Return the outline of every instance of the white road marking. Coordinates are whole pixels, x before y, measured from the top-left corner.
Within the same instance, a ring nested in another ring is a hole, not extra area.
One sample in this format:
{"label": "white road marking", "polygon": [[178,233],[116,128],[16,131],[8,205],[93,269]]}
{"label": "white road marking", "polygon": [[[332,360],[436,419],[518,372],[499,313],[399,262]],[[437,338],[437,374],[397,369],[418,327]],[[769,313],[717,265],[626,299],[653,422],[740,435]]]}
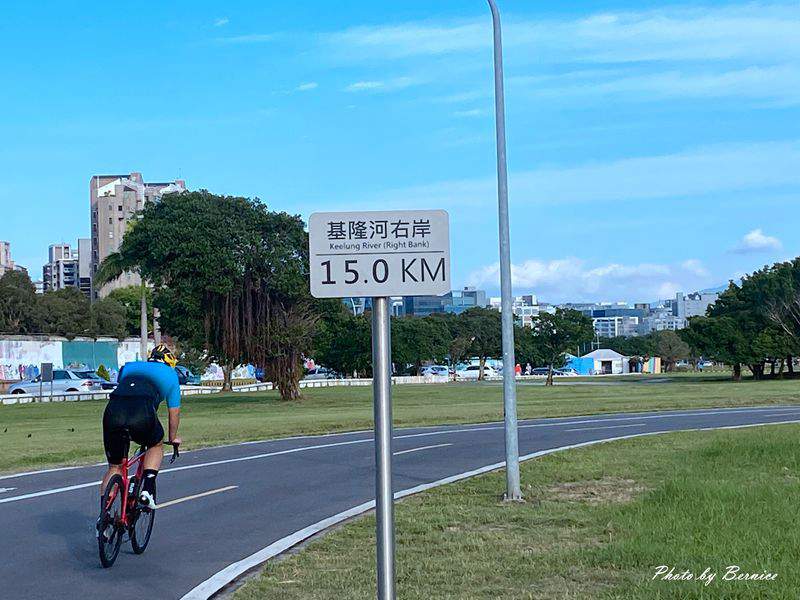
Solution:
{"label": "white road marking", "polygon": [[16,489],[18,489],[14,487],[11,487],[7,488],[0,488],[0,493],[3,493],[15,490]]}
{"label": "white road marking", "polygon": [[[247,461],[320,449],[357,444],[372,443],[374,439],[371,438],[307,446],[241,457],[226,459],[171,468],[161,470],[161,474]],[[678,414],[671,414],[599,419],[591,419],[522,425],[518,428],[551,427],[557,427],[565,425],[665,418],[684,416],[688,417],[743,412],[739,409],[725,409],[721,410]],[[13,497],[0,499],[1,504],[81,489],[100,484],[100,480],[81,484],[45,490]],[[394,436],[394,439],[401,439],[491,430],[502,430],[503,426],[491,426],[487,427],[475,427],[435,431],[423,433]],[[762,412],[767,409],[746,409],[744,412]],[[786,408],[786,412],[795,412],[799,409]],[[782,423],[795,423],[800,421],[790,420]],[[740,427],[736,425],[731,427]]]}
{"label": "white road marking", "polygon": [[[519,428],[557,427],[563,425],[603,422],[681,417],[703,416],[719,414],[760,413],[764,411],[783,411],[789,413],[800,411],[800,407],[764,407],[722,408],[691,412],[670,412],[666,409],[662,414],[639,416],[599,418],[590,418],[594,415],[578,415],[571,417],[550,417],[553,423],[528,423],[531,419],[527,419],[520,422]],[[370,429],[358,431],[320,434],[250,441],[181,451],[187,453],[222,448],[305,439],[314,439],[372,433]],[[440,430],[430,432],[395,436],[394,439],[399,439],[475,431],[502,430],[504,425],[495,423],[487,423],[486,426],[473,426],[460,429]],[[61,471],[80,469],[91,467],[105,466],[105,462],[96,464],[62,467],[4,475],[0,476],[1,480]],[[438,429],[443,426],[408,427],[412,430],[429,429]],[[362,443],[372,441],[372,437],[368,439],[355,441],[354,443]],[[305,447],[301,449],[314,449],[325,445]],[[245,458],[232,460],[249,460],[249,456]],[[212,462],[207,465],[219,464],[219,462]],[[629,413],[635,415],[639,413]],[[271,455],[267,454],[259,457]]]}
{"label": "white road marking", "polygon": [[[293,547],[299,543],[332,526],[364,513],[375,508],[375,501],[372,500],[322,520],[292,534],[280,539],[252,555],[230,565],[204,581],[184,595],[180,600],[207,600],[228,584],[246,572]],[[760,426],[799,423],[800,419],[781,423],[769,422],[740,425],[638,433],[610,438],[595,440],[538,451],[520,457],[520,462],[558,452],[610,442],[674,432],[687,431],[703,431],[717,429],[734,429]],[[505,461],[503,461],[394,493],[394,498],[399,499],[437,487],[493,471],[505,467]]]}
{"label": "white road marking", "polygon": [[761,414],[758,416],[769,417],[780,417],[787,416],[788,413],[782,412],[778,413],[769,413]]}
{"label": "white road marking", "polygon": [[609,426],[600,426],[581,428],[575,428],[567,429],[564,431],[570,432],[581,431],[602,430],[607,429],[622,428],[642,426],[647,425],[647,423],[636,423],[632,424],[625,424]]}
{"label": "white road marking", "polygon": [[188,496],[157,504],[155,509],[161,509],[178,504],[188,501],[204,497],[239,488],[235,485],[234,485],[224,487]]}
{"label": "white road marking", "polygon": [[393,453],[394,456],[420,451],[424,450],[437,448],[450,446],[454,445],[451,443],[444,443],[446,444],[441,444],[425,446],[396,452]]}

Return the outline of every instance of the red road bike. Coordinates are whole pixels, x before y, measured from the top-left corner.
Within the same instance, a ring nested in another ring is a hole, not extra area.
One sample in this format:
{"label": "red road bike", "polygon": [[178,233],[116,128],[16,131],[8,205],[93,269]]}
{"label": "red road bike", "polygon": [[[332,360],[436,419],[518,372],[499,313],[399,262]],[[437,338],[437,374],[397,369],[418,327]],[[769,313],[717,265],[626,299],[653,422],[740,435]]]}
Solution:
{"label": "red road bike", "polygon": [[[149,542],[153,527],[155,510],[140,503],[139,498],[143,477],[145,446],[141,446],[134,456],[130,459],[126,456],[121,465],[122,474],[115,474],[109,481],[101,499],[101,513],[97,523],[99,555],[103,567],[108,568],[113,565],[119,553],[124,534],[128,533],[134,553],[139,554],[144,552]],[[164,443],[173,446],[173,453],[170,463],[174,462],[179,455],[179,445],[169,442]],[[137,470],[132,477],[129,472],[135,465]]]}

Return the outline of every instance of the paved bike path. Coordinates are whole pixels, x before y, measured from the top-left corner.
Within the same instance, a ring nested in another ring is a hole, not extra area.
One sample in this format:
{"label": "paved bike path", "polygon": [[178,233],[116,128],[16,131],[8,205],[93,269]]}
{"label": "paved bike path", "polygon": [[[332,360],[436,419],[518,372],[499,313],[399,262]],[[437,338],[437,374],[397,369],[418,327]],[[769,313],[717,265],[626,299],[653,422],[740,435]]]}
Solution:
{"label": "paved bike path", "polygon": [[[144,555],[135,556],[125,544],[113,569],[100,569],[93,525],[98,510],[97,485],[105,467],[93,466],[0,477],[0,579],[4,597],[29,599],[76,598],[179,598],[232,563],[240,561],[272,543],[331,516],[374,499],[374,450],[370,431],[249,443],[184,453],[175,465],[166,465],[159,480],[160,503],[237,486],[160,509],[151,543]],[[767,407],[615,414],[520,421],[520,454],[645,433],[800,421],[800,406],[771,406]],[[503,427],[498,423],[476,425],[397,429],[394,436],[394,491],[405,490],[500,462],[504,457]]]}

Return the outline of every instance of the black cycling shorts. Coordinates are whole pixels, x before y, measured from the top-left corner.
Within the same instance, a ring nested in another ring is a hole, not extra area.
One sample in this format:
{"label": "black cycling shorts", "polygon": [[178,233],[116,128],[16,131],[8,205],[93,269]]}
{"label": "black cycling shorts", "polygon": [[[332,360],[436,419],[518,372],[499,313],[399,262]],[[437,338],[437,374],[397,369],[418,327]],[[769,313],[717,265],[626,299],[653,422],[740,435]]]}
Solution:
{"label": "black cycling shorts", "polygon": [[103,418],[103,437],[105,451],[109,464],[119,465],[128,454],[130,442],[149,447],[160,443],[164,436],[164,430],[157,416],[158,391],[148,382],[137,378],[133,382],[126,378],[118,387],[110,396]]}

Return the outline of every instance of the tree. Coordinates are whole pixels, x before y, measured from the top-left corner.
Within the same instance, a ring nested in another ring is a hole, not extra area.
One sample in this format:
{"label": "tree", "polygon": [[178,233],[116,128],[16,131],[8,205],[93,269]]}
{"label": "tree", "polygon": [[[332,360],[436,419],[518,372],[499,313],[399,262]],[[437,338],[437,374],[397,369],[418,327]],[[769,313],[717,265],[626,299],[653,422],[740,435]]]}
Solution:
{"label": "tree", "polygon": [[[123,305],[126,311],[126,331],[127,335],[134,336],[140,335],[141,327],[141,298],[143,291],[141,286],[127,286],[113,290],[105,297],[115,300]],[[151,289],[145,286],[144,290],[146,306],[153,306],[153,293]],[[148,331],[153,331],[153,323],[152,314],[147,315],[147,325]]]}
{"label": "tree", "polygon": [[224,389],[230,389],[230,372],[238,364],[250,363],[263,367],[286,401],[298,398],[303,356],[313,348],[315,328],[320,316],[317,303],[308,292],[308,244],[303,222],[299,217],[270,211],[259,200],[213,195],[206,191],[164,195],[159,202],[146,205],[137,224],[126,234],[120,249],[123,266],[135,268],[154,288],[154,302],[161,312],[160,319],[166,330],[189,346],[206,349],[210,359],[219,361],[225,372]]}
{"label": "tree", "polygon": [[0,332],[12,334],[27,334],[39,332],[41,326],[37,295],[33,284],[26,271],[9,270],[0,279]]}
{"label": "tree", "polygon": [[731,365],[733,369],[733,378],[736,382],[741,379],[741,364],[749,359],[748,342],[745,335],[738,327],[734,318],[727,316],[707,317],[694,317],[690,319],[688,328],[681,331],[681,336],[694,350],[699,355]]}
{"label": "tree", "polygon": [[122,340],[128,335],[127,318],[128,313],[125,306],[116,300],[110,297],[96,301],[91,307],[91,331],[94,336],[108,336]]}
{"label": "tree", "polygon": [[110,374],[107,368],[102,364],[100,364],[97,369],[96,371],[97,375],[106,381],[110,381]]}
{"label": "tree", "polygon": [[529,363],[535,366],[544,363],[546,359],[544,352],[539,339],[535,334],[533,328],[515,325],[515,355],[519,364]]}
{"label": "tree", "polygon": [[439,319],[428,317],[422,318],[412,317],[392,318],[392,359],[399,371],[401,366],[413,364],[417,374],[425,361],[432,360],[436,362],[442,362],[448,354],[449,349],[450,335],[447,325]]}
{"label": "tree", "polygon": [[43,294],[40,299],[41,314],[43,325],[43,332],[48,334],[64,336],[70,339],[78,336],[94,334],[89,301],[84,294],[74,287],[69,287]]}
{"label": "tree", "polygon": [[[115,252],[110,254],[103,260],[93,278],[94,287],[100,287],[119,278],[126,271],[140,272],[133,255]],[[141,356],[147,356],[148,322],[148,288],[143,277],[139,290],[140,315],[139,319],[140,351]],[[131,221],[126,236],[135,228],[137,221]]]}
{"label": "tree", "polygon": [[470,338],[469,352],[471,356],[477,356],[479,360],[479,380],[483,380],[486,358],[500,356],[502,352],[501,316],[499,311],[489,308],[475,307],[467,310],[460,315],[463,325],[463,329]]}
{"label": "tree", "polygon": [[673,371],[677,362],[690,357],[690,346],[683,340],[679,336],[675,331],[666,330],[657,332],[655,336],[655,353],[660,356],[667,372]]}
{"label": "tree", "polygon": [[466,357],[472,343],[472,336],[467,327],[466,320],[453,313],[434,313],[429,318],[433,321],[438,322],[445,326],[448,334],[447,353],[450,363],[453,368],[453,379],[456,379],[455,367]]}
{"label": "tree", "polygon": [[364,315],[354,316],[337,300],[330,300],[319,303],[321,315],[314,341],[313,356],[318,363],[343,374],[357,373],[365,375],[371,372],[371,327],[369,317]]}
{"label": "tree", "polygon": [[657,332],[645,335],[626,337],[622,336],[610,338],[599,338],[600,347],[613,350],[623,355],[628,356],[648,357],[655,354]]}
{"label": "tree", "polygon": [[548,374],[546,385],[553,386],[553,369],[556,365],[561,366],[564,362],[564,353],[569,350],[589,341],[594,337],[594,331],[591,319],[585,316],[581,312],[569,309],[557,309],[555,314],[545,313],[540,313],[533,322],[533,331],[548,367]]}

